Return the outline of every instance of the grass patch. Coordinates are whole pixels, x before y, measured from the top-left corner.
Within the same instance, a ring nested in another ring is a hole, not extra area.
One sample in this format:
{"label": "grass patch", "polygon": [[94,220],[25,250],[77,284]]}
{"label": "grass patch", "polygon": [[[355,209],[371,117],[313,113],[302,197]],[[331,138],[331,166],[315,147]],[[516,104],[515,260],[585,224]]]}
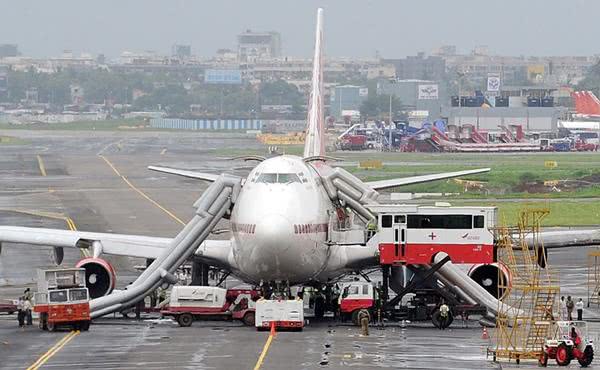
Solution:
{"label": "grass patch", "polygon": [[[503,224],[508,226],[517,224],[520,211],[529,208],[549,208],[550,212],[548,216],[542,222],[542,226],[595,226],[600,224],[600,200],[592,201],[557,201],[547,202],[543,201],[531,202],[485,202],[477,203],[478,206],[494,206],[498,207],[499,213],[499,225]],[[453,205],[473,205],[473,203],[452,202]]]}
{"label": "grass patch", "polygon": [[[600,184],[593,185],[594,181],[574,185],[569,188],[560,188],[561,192],[549,192],[543,189],[543,181],[564,180],[585,180],[591,176],[597,176],[600,180],[600,153],[550,153],[528,154],[465,154],[395,153],[380,153],[358,156],[354,153],[342,155],[347,161],[358,161],[368,159],[383,159],[386,164],[382,170],[368,170],[360,169],[356,166],[349,166],[345,168],[366,181],[370,181],[435,173],[456,171],[490,167],[490,173],[467,176],[462,179],[487,182],[483,191],[471,190],[465,192],[464,186],[452,180],[445,180],[424,184],[403,187],[395,190],[405,192],[438,192],[461,193],[459,198],[571,198],[600,197]],[[552,169],[546,168],[543,164],[547,161],[556,161],[559,167]],[[528,184],[538,182],[539,186],[532,190]]]}

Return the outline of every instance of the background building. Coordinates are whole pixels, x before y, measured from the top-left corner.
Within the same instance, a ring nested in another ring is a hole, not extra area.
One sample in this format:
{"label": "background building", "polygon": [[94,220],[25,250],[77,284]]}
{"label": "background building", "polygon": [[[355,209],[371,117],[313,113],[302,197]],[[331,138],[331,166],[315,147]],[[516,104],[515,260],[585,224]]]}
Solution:
{"label": "background building", "polygon": [[0,44],[0,58],[11,57],[15,57],[20,55],[19,51],[18,50],[18,45],[14,44]]}
{"label": "background building", "polygon": [[256,60],[257,59],[267,59],[276,58],[281,56],[281,35],[277,32],[254,32],[248,30],[244,33],[238,35],[238,59],[243,62]]}
{"label": "background building", "polygon": [[436,81],[415,79],[409,79],[407,80],[381,80],[377,85],[377,94],[391,94],[399,98],[402,105],[402,110],[428,112],[420,115],[434,119],[439,118],[442,105],[448,105],[449,97],[444,85]]}
{"label": "background building", "polygon": [[339,119],[346,115],[355,115],[355,113],[349,114],[351,112],[359,112],[361,105],[368,97],[368,88],[359,86],[348,85],[338,86],[332,91],[330,102],[330,114]]}
{"label": "background building", "polygon": [[401,80],[408,79],[435,80],[442,80],[445,78],[446,70],[446,64],[444,58],[437,56],[427,56],[426,58],[424,53],[420,53],[416,56],[408,56],[403,59],[383,59],[381,63],[394,65],[396,70],[396,77]]}

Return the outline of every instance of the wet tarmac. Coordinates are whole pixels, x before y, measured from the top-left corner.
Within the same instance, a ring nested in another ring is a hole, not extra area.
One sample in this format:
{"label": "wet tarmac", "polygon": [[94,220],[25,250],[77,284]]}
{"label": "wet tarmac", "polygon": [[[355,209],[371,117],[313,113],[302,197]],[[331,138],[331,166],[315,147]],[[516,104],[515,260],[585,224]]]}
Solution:
{"label": "wet tarmac", "polygon": [[[23,138],[27,145],[0,145],[0,224],[41,227],[68,228],[64,218],[69,216],[79,230],[167,236],[174,236],[182,227],[178,220],[168,215],[131,188],[123,177],[185,223],[193,213],[192,204],[207,186],[203,182],[147,171],[146,166],[156,164],[218,173],[225,171],[245,172],[244,165],[221,159],[225,151],[260,147],[255,139],[239,135],[224,140],[224,135],[180,132],[69,132],[9,131],[0,133]],[[75,334],[42,332],[36,326],[18,329],[15,316],[0,315],[0,369],[46,368],[65,369],[249,369],[255,367],[269,334],[229,322],[196,322],[191,328],[180,328],[171,320],[157,321],[147,316],[143,321],[109,317],[99,320],[86,332]],[[434,330],[429,323],[407,326],[391,325],[382,330],[372,327],[370,337],[361,337],[356,327],[329,322],[311,322],[303,332],[278,332],[264,357],[261,369],[338,369],[342,368],[479,369],[516,368],[514,363],[493,363],[485,355],[490,342],[481,338],[482,328],[471,320],[464,329],[458,320],[450,330]],[[4,244],[0,257],[0,298],[15,298],[27,286],[33,286],[36,268],[53,267],[53,249]],[[564,296],[587,297],[587,248],[549,251],[550,264],[559,269]],[[119,274],[118,287],[123,287],[137,275],[134,266],[145,261],[122,257],[111,259]],[[65,250],[65,265],[71,265],[81,257],[79,251]],[[600,319],[600,309],[585,309],[584,318]],[[591,337],[598,338],[600,325],[593,321],[590,328]],[[537,367],[535,362],[521,363],[520,368]],[[108,162],[118,170],[118,176]]]}

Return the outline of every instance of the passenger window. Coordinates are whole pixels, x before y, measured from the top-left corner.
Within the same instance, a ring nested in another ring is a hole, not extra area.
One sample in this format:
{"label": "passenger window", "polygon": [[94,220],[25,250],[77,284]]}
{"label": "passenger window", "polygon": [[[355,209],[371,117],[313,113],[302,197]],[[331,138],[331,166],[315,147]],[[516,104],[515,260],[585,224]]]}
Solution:
{"label": "passenger window", "polygon": [[484,228],[484,216],[482,215],[478,215],[474,216],[474,228]]}
{"label": "passenger window", "polygon": [[381,219],[381,227],[384,228],[391,228],[392,226],[392,215],[383,215]]}
{"label": "passenger window", "polygon": [[404,215],[398,215],[394,216],[394,223],[397,224],[404,224],[406,221],[406,216]]}
{"label": "passenger window", "polygon": [[363,295],[367,295],[368,293],[368,285],[364,284],[366,285],[363,285],[363,289],[362,293]]}

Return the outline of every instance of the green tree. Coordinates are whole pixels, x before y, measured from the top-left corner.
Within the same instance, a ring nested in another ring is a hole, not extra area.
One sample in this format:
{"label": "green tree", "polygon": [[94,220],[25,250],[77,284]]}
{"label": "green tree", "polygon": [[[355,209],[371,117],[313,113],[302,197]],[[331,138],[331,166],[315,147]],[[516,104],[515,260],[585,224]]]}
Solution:
{"label": "green tree", "polygon": [[600,96],[600,61],[597,63],[588,70],[583,80],[576,86],[577,90],[589,90],[593,92],[596,96]]}
{"label": "green tree", "polygon": [[277,81],[261,83],[259,88],[260,98],[260,103],[266,105],[301,105],[304,98],[303,94],[299,91],[295,85],[289,84],[282,80],[277,80]]}
{"label": "green tree", "polygon": [[[360,108],[360,112],[363,119],[372,118],[380,118],[389,117],[390,98],[390,94],[378,94],[370,92],[368,98],[361,104]],[[392,116],[395,117],[397,116],[397,112],[401,106],[401,100],[394,95],[392,95]]]}

